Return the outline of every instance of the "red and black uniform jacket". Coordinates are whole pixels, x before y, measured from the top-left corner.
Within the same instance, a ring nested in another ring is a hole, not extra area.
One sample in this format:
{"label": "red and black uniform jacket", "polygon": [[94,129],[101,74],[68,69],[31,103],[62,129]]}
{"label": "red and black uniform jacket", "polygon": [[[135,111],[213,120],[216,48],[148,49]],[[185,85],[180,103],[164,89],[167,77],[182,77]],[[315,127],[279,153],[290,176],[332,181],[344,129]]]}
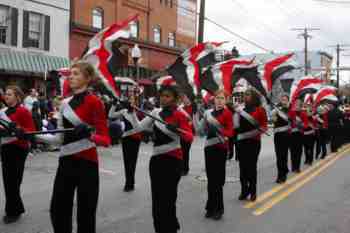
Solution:
{"label": "red and black uniform jacket", "polygon": [[[261,134],[267,130],[267,117],[265,109],[262,107],[256,107],[246,106],[243,110],[242,112],[236,112],[235,115],[234,119],[234,124],[237,135],[237,140],[251,139],[260,140],[261,138]],[[245,114],[245,113],[249,114],[252,119],[253,117],[255,124],[253,124],[248,120],[246,119]]]}
{"label": "red and black uniform jacket", "polygon": [[307,115],[309,114],[305,111],[303,111],[304,113],[307,117],[307,126],[305,130],[304,131],[304,135],[313,135],[315,132],[317,122],[316,122],[314,117],[311,115]]}
{"label": "red and black uniform jacket", "polygon": [[178,106],[175,106],[170,108],[154,109],[151,113],[154,117],[159,118],[168,123],[175,125],[187,133],[175,133],[171,131],[163,124],[147,116],[140,122],[140,128],[143,130],[152,129],[155,137],[154,139],[153,156],[157,155],[172,156],[178,159],[183,159],[183,155],[180,142],[180,138],[187,142],[191,142],[193,139],[193,135],[191,126],[186,116],[182,111],[178,110]]}
{"label": "red and black uniform jacket", "polygon": [[61,148],[61,156],[70,156],[74,159],[84,159],[98,163],[98,158],[96,145],[109,146],[111,141],[110,140],[107,124],[107,120],[103,103],[98,97],[86,91],[87,92],[80,93],[68,98],[64,99],[61,108],[63,128],[71,128],[82,123],[86,124],[95,129],[95,133],[92,134],[91,138],[80,138],[72,133],[65,133],[63,136],[63,142]]}
{"label": "red and black uniform jacket", "polygon": [[[141,140],[142,138],[142,133],[140,128],[139,127],[139,118],[138,114],[133,110],[135,109],[127,109],[123,108],[120,106],[112,106],[109,112],[109,117],[110,119],[117,118],[122,118],[120,119],[124,122],[125,128],[122,137],[125,138],[125,137],[129,137],[135,140]],[[116,109],[120,109],[118,110],[116,112]]]}
{"label": "red and black uniform jacket", "polygon": [[[33,119],[31,114],[29,110],[27,110],[24,106],[20,105],[16,105],[18,106],[5,108],[0,111],[0,118],[8,122],[15,122],[18,128],[22,128],[25,132],[30,132],[35,131],[35,127]],[[20,140],[15,137],[6,137],[2,139],[2,144],[7,144],[16,145],[22,148],[27,149],[29,148],[30,144],[28,141],[24,140]]]}
{"label": "red and black uniform jacket", "polygon": [[[279,110],[273,110],[276,111],[277,117],[276,121],[274,123],[274,132],[275,134],[280,133],[288,133],[289,129],[290,129],[290,125],[288,115],[288,108],[286,107],[278,106]],[[280,114],[279,112],[280,110]]]}
{"label": "red and black uniform jacket", "polygon": [[[205,147],[213,146],[224,149],[228,149],[228,142],[227,138],[232,137],[234,133],[233,126],[233,118],[232,113],[226,106],[224,109],[218,110],[211,109],[206,111],[204,114],[204,120],[202,128],[204,127],[207,131],[207,135],[205,143]],[[215,130],[210,130],[211,126],[215,128]]]}
{"label": "red and black uniform jacket", "polygon": [[304,131],[308,126],[308,118],[305,112],[301,111],[298,111],[290,110],[288,114],[289,117],[291,121],[291,129],[290,131],[291,133],[298,132],[304,133]]}
{"label": "red and black uniform jacket", "polygon": [[193,134],[194,134],[195,130],[194,131],[193,116],[193,109],[192,105],[183,105],[179,106],[178,110],[183,112],[185,116],[186,116],[188,120]]}

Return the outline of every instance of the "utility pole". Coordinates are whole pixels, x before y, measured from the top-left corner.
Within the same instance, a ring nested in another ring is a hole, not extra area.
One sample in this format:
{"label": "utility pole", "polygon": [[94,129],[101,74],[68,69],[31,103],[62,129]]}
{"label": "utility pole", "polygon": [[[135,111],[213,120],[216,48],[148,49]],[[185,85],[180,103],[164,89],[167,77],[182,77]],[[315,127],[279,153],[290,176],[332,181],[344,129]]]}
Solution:
{"label": "utility pole", "polygon": [[305,72],[305,76],[309,75],[308,74],[309,67],[308,66],[308,41],[309,37],[311,40],[312,36],[309,33],[309,31],[321,30],[318,28],[310,28],[304,27],[306,28],[294,28],[290,30],[297,31],[302,31],[304,32],[298,35],[304,38],[305,45],[304,46],[304,50],[305,56],[304,60],[305,64],[304,66]]}
{"label": "utility pole", "polygon": [[350,45],[344,44],[336,44],[338,45],[329,46],[335,48],[336,48],[337,56],[336,66],[337,66],[336,70],[337,70],[336,76],[337,80],[336,78],[336,84],[337,88],[339,88],[340,78],[340,53],[341,51],[345,51],[346,49],[341,48],[344,47],[349,47]]}
{"label": "utility pole", "polygon": [[205,0],[201,0],[200,3],[200,8],[199,19],[198,36],[198,43],[203,43],[204,37],[204,29],[205,13]]}

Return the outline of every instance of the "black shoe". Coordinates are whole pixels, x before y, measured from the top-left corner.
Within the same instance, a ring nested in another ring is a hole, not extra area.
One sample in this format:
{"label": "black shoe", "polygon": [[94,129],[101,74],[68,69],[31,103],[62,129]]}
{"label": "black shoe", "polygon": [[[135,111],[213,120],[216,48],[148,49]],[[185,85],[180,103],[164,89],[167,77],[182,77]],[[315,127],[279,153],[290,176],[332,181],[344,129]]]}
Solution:
{"label": "black shoe", "polygon": [[223,212],[224,211],[218,211],[214,213],[212,217],[212,219],[216,220],[220,220],[222,218]]}
{"label": "black shoe", "polygon": [[123,192],[130,192],[134,190],[134,188],[135,190],[134,185],[125,185],[123,190],[125,191]]}
{"label": "black shoe", "polygon": [[21,216],[22,215],[12,216],[5,215],[3,218],[3,222],[6,224],[10,224],[15,222],[19,220]]}
{"label": "black shoe", "polygon": [[287,176],[283,176],[281,179],[281,182],[284,183],[286,182],[287,178]]}
{"label": "black shoe", "polygon": [[238,200],[243,201],[243,200],[247,200],[247,198],[249,194],[250,193],[243,193],[243,192],[239,195]]}
{"label": "black shoe", "polygon": [[280,177],[278,177],[275,182],[278,184],[284,183],[282,181],[282,178]]}
{"label": "black shoe", "polygon": [[214,213],[210,211],[207,211],[205,215],[205,218],[209,218],[213,217]]}
{"label": "black shoe", "polygon": [[188,170],[186,171],[182,171],[181,176],[187,176],[189,172]]}
{"label": "black shoe", "polygon": [[250,195],[250,199],[252,202],[256,201],[257,198],[256,194],[252,194]]}

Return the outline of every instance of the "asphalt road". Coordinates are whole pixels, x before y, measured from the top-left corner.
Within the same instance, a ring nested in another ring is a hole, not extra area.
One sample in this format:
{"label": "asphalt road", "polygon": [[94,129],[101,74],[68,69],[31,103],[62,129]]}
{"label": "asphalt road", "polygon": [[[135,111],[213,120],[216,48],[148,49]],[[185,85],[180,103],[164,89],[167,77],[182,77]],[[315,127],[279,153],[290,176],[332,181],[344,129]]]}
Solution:
{"label": "asphalt road", "polygon": [[[262,153],[259,160],[258,187],[258,201],[253,205],[248,202],[241,202],[237,200],[240,191],[238,165],[234,160],[227,163],[227,182],[224,189],[225,209],[225,214],[222,220],[218,221],[209,220],[204,218],[204,207],[206,199],[206,186],[203,155],[203,142],[198,138],[193,145],[191,152],[190,174],[180,181],[178,200],[178,215],[182,229],[179,233],[311,233],[345,233],[350,232],[350,151],[346,151],[342,154],[329,156],[326,160],[318,161],[313,167],[305,167],[300,175],[290,174],[289,183],[281,186],[274,183],[276,172],[275,160],[271,136],[263,139]],[[97,221],[97,233],[153,233],[148,168],[149,159],[151,155],[151,145],[142,145],[137,167],[136,180],[136,191],[129,193],[123,193],[124,176],[120,146],[100,150],[100,191]],[[57,166],[57,153],[48,152],[35,155],[27,160],[22,189],[24,203],[27,211],[19,222],[9,225],[0,224],[0,233],[47,233],[52,232],[49,217],[49,206],[53,182]],[[1,177],[0,200],[0,208],[4,209],[3,186]]]}

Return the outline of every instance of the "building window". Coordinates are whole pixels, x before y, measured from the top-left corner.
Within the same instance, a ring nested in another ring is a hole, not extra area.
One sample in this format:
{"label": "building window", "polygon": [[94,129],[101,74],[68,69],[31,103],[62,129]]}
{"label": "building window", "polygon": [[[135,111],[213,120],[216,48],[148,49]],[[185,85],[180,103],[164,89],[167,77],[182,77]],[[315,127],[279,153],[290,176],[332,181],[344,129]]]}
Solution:
{"label": "building window", "polygon": [[49,51],[50,47],[50,16],[43,15],[39,13],[31,12],[27,11],[23,11],[23,47],[26,48],[30,47],[33,48],[43,49]]}
{"label": "building window", "polygon": [[34,13],[30,13],[29,16],[29,43],[30,43],[29,47],[38,48],[40,48],[40,45],[42,40],[43,24],[42,15],[40,14]]}
{"label": "building window", "polygon": [[95,8],[94,10],[93,8],[92,15],[92,24],[93,28],[100,29],[104,28],[103,27],[103,9],[99,8]]}
{"label": "building window", "polygon": [[170,34],[169,32],[168,39],[168,45],[171,47],[175,47],[176,46],[175,33],[171,32]]}
{"label": "building window", "polygon": [[9,35],[9,23],[10,19],[9,14],[9,7],[0,5],[0,43],[2,44],[6,44],[8,43]]}
{"label": "building window", "polygon": [[161,43],[161,30],[160,26],[156,26],[156,28],[155,26],[153,30],[154,38],[154,42],[159,43]]}
{"label": "building window", "polygon": [[130,36],[134,38],[138,38],[139,36],[139,22],[137,21],[133,21],[129,24],[130,28]]}

